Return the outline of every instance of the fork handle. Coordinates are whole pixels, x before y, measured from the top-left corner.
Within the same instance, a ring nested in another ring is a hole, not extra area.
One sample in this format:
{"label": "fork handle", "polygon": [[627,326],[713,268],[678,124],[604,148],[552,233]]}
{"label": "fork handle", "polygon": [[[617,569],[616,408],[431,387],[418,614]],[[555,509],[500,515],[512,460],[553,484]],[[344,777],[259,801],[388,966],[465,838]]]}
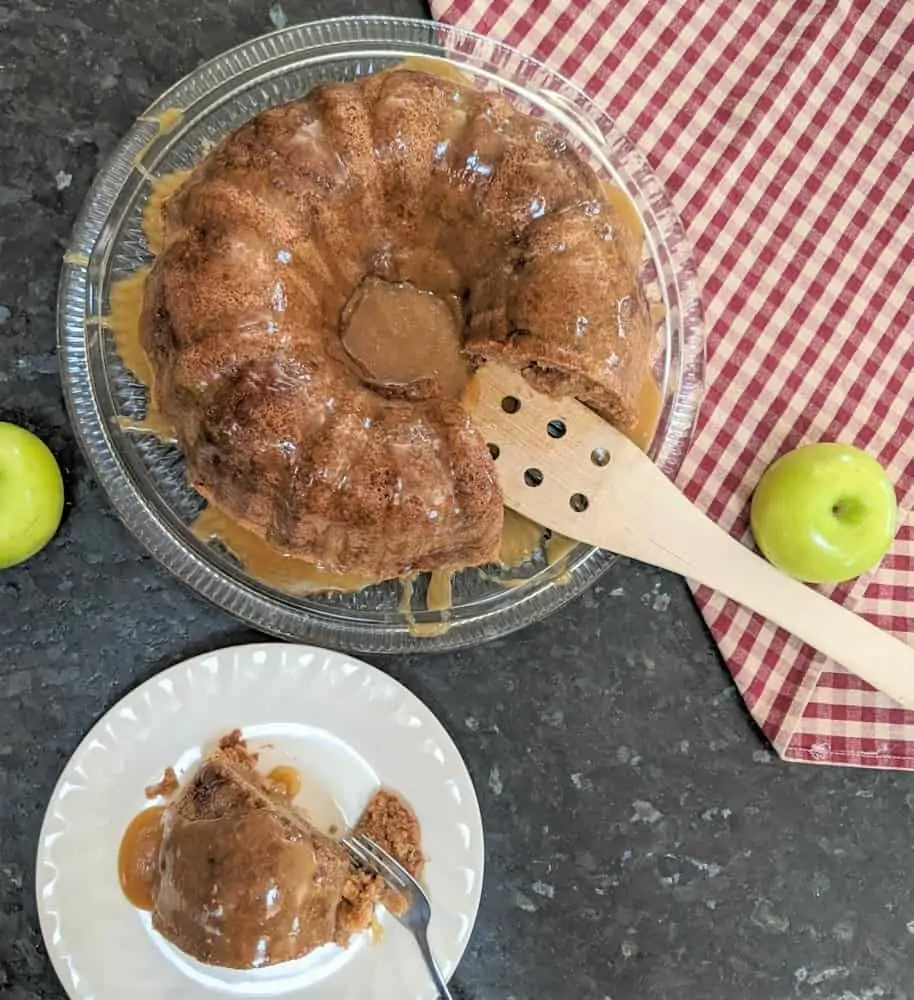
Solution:
{"label": "fork handle", "polygon": [[421,932],[416,934],[416,939],[421,952],[426,962],[429,972],[438,992],[439,997],[443,1000],[454,1000],[434,957],[431,951],[426,933]]}

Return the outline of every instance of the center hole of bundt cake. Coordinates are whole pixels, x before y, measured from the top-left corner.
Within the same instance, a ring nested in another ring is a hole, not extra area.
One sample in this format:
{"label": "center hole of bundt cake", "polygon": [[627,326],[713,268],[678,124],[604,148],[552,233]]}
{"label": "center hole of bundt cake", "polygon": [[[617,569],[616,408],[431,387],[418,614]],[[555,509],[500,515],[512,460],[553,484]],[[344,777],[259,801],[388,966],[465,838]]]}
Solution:
{"label": "center hole of bundt cake", "polygon": [[382,383],[407,384],[430,378],[437,380],[445,397],[459,398],[467,382],[469,373],[461,352],[461,322],[459,304],[455,296],[452,301],[404,282],[392,283],[370,276],[359,284],[343,311],[341,322],[341,340],[348,354],[374,379]]}

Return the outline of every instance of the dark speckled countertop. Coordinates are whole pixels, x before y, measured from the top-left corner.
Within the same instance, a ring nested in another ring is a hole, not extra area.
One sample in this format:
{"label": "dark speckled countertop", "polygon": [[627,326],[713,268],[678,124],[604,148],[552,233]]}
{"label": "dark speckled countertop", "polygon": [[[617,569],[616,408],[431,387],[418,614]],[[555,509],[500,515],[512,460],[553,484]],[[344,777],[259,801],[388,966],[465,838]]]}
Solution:
{"label": "dark speckled countertop", "polygon": [[[768,753],[737,697],[681,580],[623,563],[590,593],[542,625],[479,649],[446,655],[385,660],[380,664],[427,701],[452,732],[478,785],[487,836],[487,880],[476,933],[454,983],[457,997],[478,1000],[647,1000],[685,997],[697,1000],[907,1000],[914,997],[914,776],[783,765]],[[65,468],[69,504],[63,529],[47,551],[24,567],[0,573],[0,998],[22,1000],[63,997],[43,951],[33,897],[33,859],[43,810],[63,764],[95,719],[138,681],[189,654],[253,638],[242,626],[195,597],[158,568],[117,521],[73,443],[62,403],[55,358],[54,304],[60,254],[93,175],[134,119],[160,91],[205,59],[276,24],[345,13],[423,14],[420,0],[0,0],[0,418],[24,423],[45,437]]]}

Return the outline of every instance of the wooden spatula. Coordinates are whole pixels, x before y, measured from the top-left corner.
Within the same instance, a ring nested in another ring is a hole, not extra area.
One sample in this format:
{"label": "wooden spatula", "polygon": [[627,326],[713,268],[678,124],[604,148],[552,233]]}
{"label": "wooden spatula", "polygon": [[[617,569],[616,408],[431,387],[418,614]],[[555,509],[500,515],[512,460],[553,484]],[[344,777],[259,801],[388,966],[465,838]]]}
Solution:
{"label": "wooden spatula", "polygon": [[507,506],[558,533],[680,574],[716,590],[774,622],[907,707],[914,709],[914,649],[806,586],[791,579],[740,544],[693,506],[638,447],[583,405],[571,399],[555,400],[533,390],[521,376],[493,363],[478,370],[467,403],[494,456]]}

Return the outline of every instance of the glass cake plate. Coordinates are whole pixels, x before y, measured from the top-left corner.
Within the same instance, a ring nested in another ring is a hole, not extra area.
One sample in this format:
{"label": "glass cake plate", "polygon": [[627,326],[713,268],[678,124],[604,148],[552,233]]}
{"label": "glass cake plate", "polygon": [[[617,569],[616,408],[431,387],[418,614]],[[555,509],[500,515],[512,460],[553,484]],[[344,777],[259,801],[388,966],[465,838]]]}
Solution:
{"label": "glass cake plate", "polygon": [[206,503],[186,482],[183,458],[177,448],[156,436],[130,429],[145,416],[147,392],[117,354],[110,319],[112,287],[152,260],[140,223],[156,179],[190,167],[227,134],[265,108],[297,98],[324,80],[349,80],[420,56],[434,61],[427,68],[456,69],[480,88],[498,91],[524,112],[540,115],[560,130],[603,179],[628,193],[645,232],[643,281],[660,320],[654,373],[660,389],[659,418],[648,453],[669,477],[678,473],[700,405],[704,368],[702,317],[696,275],[683,228],[645,160],[611,121],[577,88],[541,64],[504,45],[466,31],[421,20],[367,17],[326,20],[283,29],[246,43],[206,63],[167,91],[136,123],[97,178],[78,219],[63,266],[58,309],[59,352],[66,397],[77,436],[120,518],[157,560],[197,592],[255,627],[282,637],[360,651],[393,652],[454,648],[487,641],[548,615],[586,589],[615,562],[612,554],[586,546],[539,546],[521,566],[508,569],[493,566],[456,573],[443,601],[440,581],[429,590],[429,578],[382,583],[358,591],[291,594],[251,575],[225,545],[194,532],[193,525]]}

